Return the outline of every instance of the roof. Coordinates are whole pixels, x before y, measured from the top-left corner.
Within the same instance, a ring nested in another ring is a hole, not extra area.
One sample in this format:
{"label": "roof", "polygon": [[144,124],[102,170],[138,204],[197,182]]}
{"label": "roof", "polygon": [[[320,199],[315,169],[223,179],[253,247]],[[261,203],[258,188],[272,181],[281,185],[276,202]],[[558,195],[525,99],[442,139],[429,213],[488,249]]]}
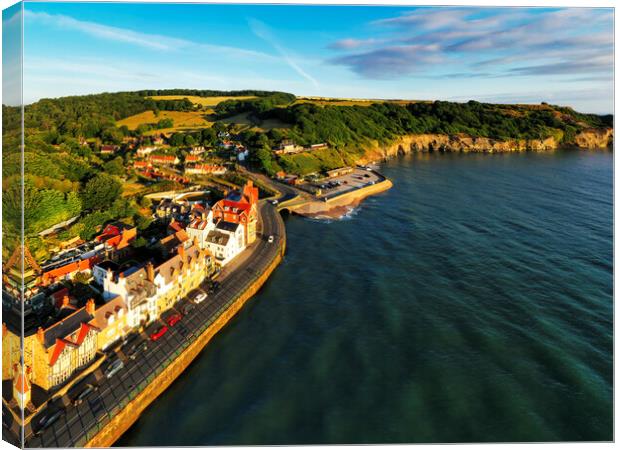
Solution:
{"label": "roof", "polygon": [[118,264],[113,261],[109,260],[106,260],[96,265],[99,268],[107,271],[108,269],[114,271],[118,270],[119,267]]}
{"label": "roof", "polygon": [[95,325],[98,329],[104,329],[108,326],[108,322],[107,318],[110,313],[117,314],[121,309],[125,314],[127,311],[127,307],[122,297],[120,296],[116,296],[104,305],[96,309],[95,312],[94,318],[91,323]]}
{"label": "roof", "polygon": [[186,249],[182,248],[185,258],[178,254],[172,257],[157,267],[155,271],[163,277],[166,284],[170,284],[177,277],[179,272],[183,272],[187,270],[188,264],[194,261],[200,256],[201,252],[197,246],[193,245]]}
{"label": "roof", "polygon": [[236,232],[240,225],[241,224],[229,222],[222,220],[216,224],[216,230],[226,231],[232,233]]}
{"label": "roof", "polygon": [[188,228],[200,230],[203,230],[207,228],[209,224],[209,220],[204,220],[201,218],[196,218],[189,223]]}
{"label": "roof", "polygon": [[209,232],[207,236],[207,241],[218,245],[225,246],[227,245],[230,239],[230,235],[216,230]]}
{"label": "roof", "polygon": [[92,317],[86,310],[86,308],[81,308],[79,309],[62,320],[55,323],[55,324],[43,331],[44,336],[43,345],[48,348],[55,344],[57,339],[63,339],[81,328],[81,325],[90,321]]}
{"label": "roof", "polygon": [[179,222],[178,221],[174,221],[169,224],[169,227],[175,231],[176,232],[184,231],[183,225]]}

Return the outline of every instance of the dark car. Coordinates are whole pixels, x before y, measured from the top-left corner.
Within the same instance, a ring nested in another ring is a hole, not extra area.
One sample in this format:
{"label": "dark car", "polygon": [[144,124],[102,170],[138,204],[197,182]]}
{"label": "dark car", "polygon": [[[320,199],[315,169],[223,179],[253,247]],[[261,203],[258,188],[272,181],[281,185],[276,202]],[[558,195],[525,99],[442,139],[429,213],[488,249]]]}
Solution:
{"label": "dark car", "polygon": [[48,412],[48,413],[44,414],[42,418],[38,420],[37,424],[39,428],[35,433],[38,437],[44,430],[50,426],[55,422],[65,413],[65,409],[56,409],[58,410]]}
{"label": "dark car", "polygon": [[85,387],[72,401],[74,406],[76,406],[82,403],[87,396],[98,389],[99,388],[94,385],[89,383]]}
{"label": "dark car", "polygon": [[134,344],[129,348],[126,354],[128,358],[134,360],[140,353],[145,351],[148,347],[148,343],[146,341],[142,341]]}
{"label": "dark car", "polygon": [[124,367],[124,363],[119,359],[116,359],[108,365],[104,372],[104,374],[108,379],[111,378]]}
{"label": "dark car", "polygon": [[186,315],[190,312],[195,309],[195,305],[191,303],[188,303],[184,305],[181,310],[184,315]]}

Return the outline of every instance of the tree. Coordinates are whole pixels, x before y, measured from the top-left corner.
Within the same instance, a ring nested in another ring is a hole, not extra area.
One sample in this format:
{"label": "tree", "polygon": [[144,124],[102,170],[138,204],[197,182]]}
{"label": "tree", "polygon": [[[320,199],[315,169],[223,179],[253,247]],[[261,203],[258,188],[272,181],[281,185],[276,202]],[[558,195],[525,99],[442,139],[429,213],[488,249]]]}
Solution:
{"label": "tree", "polygon": [[95,176],[87,182],[81,195],[83,206],[86,209],[100,210],[109,208],[120,195],[122,191],[121,183],[114,177],[107,174],[103,173]]}
{"label": "tree", "polygon": [[125,172],[124,162],[123,158],[119,156],[110,161],[106,162],[103,167],[106,173],[113,175],[122,176]]}

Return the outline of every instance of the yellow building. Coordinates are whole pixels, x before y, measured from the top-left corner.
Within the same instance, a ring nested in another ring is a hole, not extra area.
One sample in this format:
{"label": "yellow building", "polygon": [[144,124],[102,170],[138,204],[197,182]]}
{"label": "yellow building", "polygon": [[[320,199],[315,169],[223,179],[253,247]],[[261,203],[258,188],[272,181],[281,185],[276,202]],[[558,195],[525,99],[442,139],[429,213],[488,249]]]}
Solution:
{"label": "yellow building", "polygon": [[[90,298],[85,306],[74,311],[46,329],[39,327],[36,333],[24,337],[24,345],[23,349],[24,365],[28,370],[30,381],[43,389],[48,390],[65,382],[75,373],[85,368],[95,360],[98,351],[123,336],[127,329],[125,322],[126,308],[121,299],[114,299],[99,308],[95,307],[94,301]],[[3,323],[3,355],[2,368],[3,380],[14,379],[15,365],[20,365],[20,341],[19,334],[10,330]]]}
{"label": "yellow building", "polygon": [[170,258],[160,265],[154,268],[154,283],[157,289],[157,309],[159,314],[169,309],[178,301],[200,285],[204,279],[211,276],[215,269],[214,257],[206,250],[201,249],[195,244],[188,245],[182,244],[177,247],[176,251],[176,255]]}

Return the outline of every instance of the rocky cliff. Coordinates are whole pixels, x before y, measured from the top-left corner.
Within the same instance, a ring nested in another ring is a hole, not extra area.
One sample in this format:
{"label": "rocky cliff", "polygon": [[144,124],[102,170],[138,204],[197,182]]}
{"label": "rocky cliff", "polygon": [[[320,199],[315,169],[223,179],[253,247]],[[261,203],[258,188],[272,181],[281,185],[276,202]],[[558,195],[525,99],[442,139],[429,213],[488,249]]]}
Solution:
{"label": "rocky cliff", "polygon": [[[542,151],[556,150],[562,146],[558,139],[554,137],[543,139],[498,140],[484,137],[472,137],[467,135],[417,134],[403,136],[386,145],[382,145],[376,142],[368,146],[359,162],[364,163],[375,160],[413,152],[443,151],[452,152],[478,152],[497,153],[501,152]],[[585,129],[576,135],[574,141],[568,145],[586,149],[604,149],[613,146],[613,129]]]}

